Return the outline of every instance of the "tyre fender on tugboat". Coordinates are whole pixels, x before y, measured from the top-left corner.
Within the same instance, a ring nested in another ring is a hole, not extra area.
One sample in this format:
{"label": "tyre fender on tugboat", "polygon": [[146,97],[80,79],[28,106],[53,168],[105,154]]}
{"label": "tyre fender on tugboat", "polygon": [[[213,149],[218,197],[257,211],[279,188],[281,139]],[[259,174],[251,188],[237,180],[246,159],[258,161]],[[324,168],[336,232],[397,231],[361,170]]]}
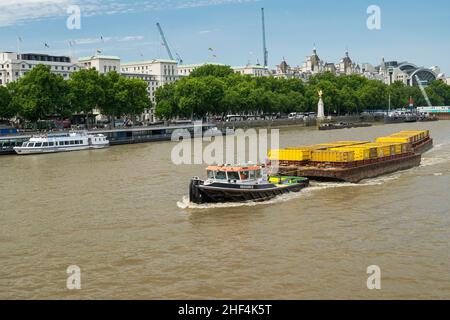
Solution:
{"label": "tyre fender on tugboat", "polygon": [[189,191],[189,201],[193,203],[200,204],[202,203],[202,199],[198,186],[202,184],[202,182],[199,177],[193,177],[191,181]]}

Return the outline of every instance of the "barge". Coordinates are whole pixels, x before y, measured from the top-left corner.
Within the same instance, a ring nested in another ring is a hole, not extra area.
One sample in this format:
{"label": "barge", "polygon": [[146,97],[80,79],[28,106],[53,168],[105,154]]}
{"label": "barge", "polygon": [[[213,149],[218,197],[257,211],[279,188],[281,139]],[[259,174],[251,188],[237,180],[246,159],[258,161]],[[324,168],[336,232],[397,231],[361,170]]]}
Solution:
{"label": "barge", "polygon": [[337,124],[332,123],[328,123],[320,124],[318,127],[319,130],[332,130],[347,129],[354,128],[367,127],[371,127],[372,125],[373,124],[365,123],[346,123],[340,122],[342,123],[335,123]]}
{"label": "barge", "polygon": [[276,163],[275,168],[280,174],[306,177],[312,180],[327,181],[341,181],[353,183],[358,183],[363,180],[419,166],[421,162],[422,154],[433,147],[433,142],[428,131],[404,131],[389,137],[381,137],[374,143],[362,143],[356,141],[342,147],[340,143],[325,145],[327,148],[319,148],[319,145],[294,149],[290,151],[297,151],[303,157],[295,156],[298,161],[291,157],[286,160],[285,153],[278,151],[269,153],[270,160]]}

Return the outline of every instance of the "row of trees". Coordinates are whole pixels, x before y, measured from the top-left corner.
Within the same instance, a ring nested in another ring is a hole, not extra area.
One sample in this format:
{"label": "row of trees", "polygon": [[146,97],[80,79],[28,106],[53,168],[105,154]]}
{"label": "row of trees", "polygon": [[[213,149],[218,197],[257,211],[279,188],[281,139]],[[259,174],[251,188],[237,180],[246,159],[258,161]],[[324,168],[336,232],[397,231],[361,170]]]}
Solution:
{"label": "row of trees", "polygon": [[8,119],[16,117],[31,121],[41,120],[53,116],[63,118],[67,118],[74,114],[90,115],[94,109],[98,109],[101,113],[110,117],[131,116],[140,114],[152,105],[147,92],[147,82],[137,79],[125,78],[115,72],[100,75],[95,69],[81,70],[72,74],[70,80],[65,81],[62,76],[51,73],[49,66],[39,65],[17,81],[10,83],[5,87],[0,87],[0,118]]}
{"label": "row of trees", "polygon": [[[156,98],[157,102],[156,115],[161,118],[169,119],[175,117],[202,117],[209,115],[273,113],[308,112],[316,111],[319,98],[317,93],[321,89],[324,93],[324,102],[329,114],[347,114],[360,112],[369,109],[387,109],[389,104],[389,96],[391,96],[391,106],[398,107],[407,106],[411,96],[414,100],[416,105],[427,105],[419,88],[406,86],[401,82],[396,82],[390,87],[377,80],[370,80],[359,75],[337,76],[329,72],[312,76],[308,83],[295,79],[279,79],[271,77],[254,77],[235,74],[231,68],[224,66],[207,65],[197,69],[188,77],[182,79],[176,83],[164,86],[156,91]],[[440,81],[436,81],[426,88],[427,93],[433,105],[450,105],[450,86]]]}

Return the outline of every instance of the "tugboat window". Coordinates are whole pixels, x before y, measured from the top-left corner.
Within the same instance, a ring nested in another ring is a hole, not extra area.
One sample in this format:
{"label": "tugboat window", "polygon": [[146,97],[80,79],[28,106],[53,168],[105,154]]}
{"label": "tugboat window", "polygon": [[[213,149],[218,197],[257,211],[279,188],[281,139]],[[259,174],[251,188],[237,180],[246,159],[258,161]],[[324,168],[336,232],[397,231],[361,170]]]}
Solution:
{"label": "tugboat window", "polygon": [[214,179],[214,171],[207,171],[207,175],[208,179]]}
{"label": "tugboat window", "polygon": [[240,173],[241,177],[241,180],[248,180],[249,178],[249,171],[244,171]]}
{"label": "tugboat window", "polygon": [[250,175],[249,176],[250,180],[255,180],[256,178],[256,171],[250,171]]}
{"label": "tugboat window", "polygon": [[236,180],[240,180],[238,172],[228,172],[228,180],[232,180],[232,181]]}
{"label": "tugboat window", "polygon": [[262,171],[261,170],[257,170],[256,173],[256,177],[257,179],[261,179],[262,177]]}
{"label": "tugboat window", "polygon": [[226,173],[221,171],[218,171],[216,174],[216,179],[221,180],[226,180]]}

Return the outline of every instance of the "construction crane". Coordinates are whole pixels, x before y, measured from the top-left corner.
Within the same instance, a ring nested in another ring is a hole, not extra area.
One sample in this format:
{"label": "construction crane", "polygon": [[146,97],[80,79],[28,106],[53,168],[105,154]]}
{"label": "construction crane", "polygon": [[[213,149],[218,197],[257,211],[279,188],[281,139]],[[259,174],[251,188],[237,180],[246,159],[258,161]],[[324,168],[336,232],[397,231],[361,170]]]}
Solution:
{"label": "construction crane", "polygon": [[162,39],[164,45],[171,60],[176,60],[173,57],[173,56],[169,47],[163,31],[161,27],[160,23],[158,23],[156,24]]}
{"label": "construction crane", "polygon": [[178,53],[175,53],[178,61],[180,65],[183,64],[183,61],[181,57]]}
{"label": "construction crane", "polygon": [[263,51],[264,63],[264,67],[267,67],[268,65],[268,52],[266,44],[266,36],[265,25],[265,21],[264,8],[261,8],[262,18],[262,27],[263,45]]}

